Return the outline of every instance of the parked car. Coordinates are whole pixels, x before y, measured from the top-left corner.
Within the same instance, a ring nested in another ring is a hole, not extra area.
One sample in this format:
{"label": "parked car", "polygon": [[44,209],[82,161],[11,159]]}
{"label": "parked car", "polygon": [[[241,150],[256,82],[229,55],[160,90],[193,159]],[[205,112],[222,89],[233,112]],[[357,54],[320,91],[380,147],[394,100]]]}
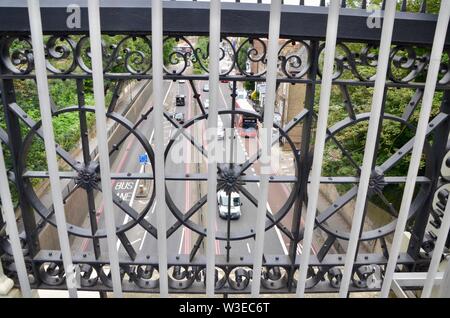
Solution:
{"label": "parked car", "polygon": [[203,91],[205,92],[209,92],[209,83],[205,83],[203,87]]}
{"label": "parked car", "polygon": [[236,99],[246,99],[247,97],[247,91],[243,89],[239,89],[238,91],[237,89],[237,95]]}
{"label": "parked car", "polygon": [[[240,199],[240,195],[236,192],[231,192],[229,196],[225,191],[222,190],[217,193],[217,197],[219,210],[219,216],[223,219],[227,219],[229,214],[230,219],[239,219],[241,215],[241,208],[242,204]],[[228,199],[231,198],[230,212],[228,210]]]}
{"label": "parked car", "polygon": [[204,108],[207,109],[209,108],[209,99],[206,99],[204,102]]}
{"label": "parked car", "polygon": [[184,124],[184,113],[178,112],[174,114],[173,117],[175,120],[181,124]]}
{"label": "parked car", "polygon": [[183,84],[187,81],[183,80],[179,80],[180,85],[181,84]]}

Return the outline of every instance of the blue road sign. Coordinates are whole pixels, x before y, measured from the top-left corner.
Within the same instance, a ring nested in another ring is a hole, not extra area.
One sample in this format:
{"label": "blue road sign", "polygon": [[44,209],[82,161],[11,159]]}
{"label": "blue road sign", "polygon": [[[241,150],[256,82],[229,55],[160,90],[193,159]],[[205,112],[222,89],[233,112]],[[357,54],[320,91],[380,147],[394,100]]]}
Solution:
{"label": "blue road sign", "polygon": [[149,161],[149,159],[147,153],[142,153],[144,154],[140,154],[139,157],[139,163],[144,165],[148,163]]}

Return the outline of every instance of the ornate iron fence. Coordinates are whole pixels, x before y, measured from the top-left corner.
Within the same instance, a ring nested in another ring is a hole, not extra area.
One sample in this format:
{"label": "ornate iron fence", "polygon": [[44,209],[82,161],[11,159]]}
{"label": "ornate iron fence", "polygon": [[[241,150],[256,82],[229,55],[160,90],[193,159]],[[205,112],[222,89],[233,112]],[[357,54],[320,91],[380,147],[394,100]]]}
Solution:
{"label": "ornate iron fence", "polygon": [[[0,161],[2,200],[5,215],[1,240],[2,262],[6,275],[20,282],[24,296],[31,289],[68,289],[73,297],[77,290],[126,292],[175,293],[282,293],[327,292],[382,291],[383,296],[396,284],[396,273],[426,273],[424,296],[430,293],[442,255],[448,246],[449,216],[446,206],[448,195],[448,155],[450,72],[448,57],[448,3],[443,3],[439,14],[427,14],[424,0],[418,12],[407,12],[407,2],[403,0],[394,16],[396,1],[385,1],[379,16],[366,9],[366,0],[357,8],[346,8],[346,2],[331,1],[330,6],[311,7],[300,5],[225,3],[176,2],[164,2],[164,16],[161,2],[132,1],[127,5],[106,4],[99,10],[97,1],[68,10],[65,3],[55,5],[42,1],[42,8],[33,0],[26,4],[4,1],[0,5],[0,87],[3,112],[0,138],[8,165]],[[238,164],[207,160],[210,154],[195,126],[218,128],[217,118],[222,118],[231,129],[230,149],[240,137],[236,119],[245,115],[258,123],[260,129],[271,127],[275,133],[261,139],[261,148]],[[131,120],[115,110],[118,96],[124,80],[149,80],[153,87],[153,107],[139,106],[139,116]],[[305,87],[304,108],[282,125],[273,121],[276,87],[294,84]],[[163,81],[187,81],[195,104],[190,117],[180,124],[164,106],[166,87]],[[239,193],[252,209],[245,224],[231,220],[231,199],[223,226],[215,229],[216,192]],[[55,143],[51,121],[73,114],[79,119],[80,155]],[[238,86],[245,82],[266,82],[267,100],[261,113],[237,108]],[[137,140],[136,147],[149,158],[150,171],[138,167],[137,171],[114,170],[117,154],[130,148],[129,138]],[[293,164],[289,173],[263,173],[264,159],[281,140],[286,144]],[[77,105],[60,109],[49,99],[48,80],[75,83]],[[37,82],[41,112],[37,119],[17,99],[17,83],[32,80]],[[170,161],[181,137],[204,159],[196,164],[196,173],[178,167]],[[136,190],[141,183],[150,193],[137,207],[110,189],[110,184],[129,180]],[[36,170],[29,158],[44,141],[48,163],[46,170]],[[324,156],[335,154],[348,173],[342,174],[321,169]],[[195,203],[180,207],[178,190],[193,184],[197,187]],[[42,249],[44,232],[57,227],[59,249]],[[277,185],[287,191],[275,209],[267,208],[268,196]],[[396,91],[408,91],[411,100],[399,110],[389,104]],[[358,106],[352,99],[354,90],[364,86],[374,99]],[[327,186],[337,193],[324,209],[317,206],[322,186]],[[355,150],[347,132],[359,130],[366,139],[365,149]],[[206,108],[197,83],[209,80],[210,107]],[[230,83],[230,97],[220,109],[220,81]],[[108,142],[107,119],[122,130],[115,142]],[[104,107],[104,80],[114,87],[110,107]],[[92,118],[96,117],[97,151],[93,154],[91,142]],[[351,225],[343,228],[335,218],[349,210]],[[14,214],[6,179],[15,192],[18,205]],[[137,250],[129,236],[153,242]],[[340,117],[331,122],[332,104],[341,105]],[[88,106],[84,95],[93,89],[96,107]],[[381,156],[386,136],[394,136],[392,147]],[[52,194],[46,196],[38,191],[49,178]],[[83,209],[66,205],[76,193]],[[163,120],[174,130],[164,143]],[[340,91],[342,100],[329,102],[332,91]],[[368,223],[373,214],[384,214],[382,222]],[[400,250],[406,232],[410,234],[406,249]],[[270,240],[277,238],[281,247],[272,250]],[[163,48],[169,42],[171,46],[163,64]],[[404,288],[420,289],[423,279]],[[198,43],[209,34],[210,44],[203,47]],[[292,138],[292,129],[301,129],[299,140]],[[172,240],[186,247],[174,252]],[[86,217],[73,223],[74,214]],[[200,74],[191,73],[194,64]],[[153,124],[150,140],[147,128]],[[441,104],[433,108],[433,98]],[[369,27],[369,20],[380,26]]]}

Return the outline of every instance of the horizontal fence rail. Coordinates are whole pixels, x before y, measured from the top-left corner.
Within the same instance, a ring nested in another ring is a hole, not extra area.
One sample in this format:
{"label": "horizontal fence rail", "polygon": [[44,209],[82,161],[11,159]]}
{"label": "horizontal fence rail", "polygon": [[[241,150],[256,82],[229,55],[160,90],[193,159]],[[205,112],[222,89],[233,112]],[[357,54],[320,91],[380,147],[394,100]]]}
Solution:
{"label": "horizontal fence rail", "polygon": [[5,1],[0,1],[0,210],[0,258],[5,274],[19,286],[24,297],[31,297],[31,289],[63,290],[73,297],[84,291],[123,297],[124,293],[156,293],[165,298],[175,293],[214,294],[292,294],[302,298],[307,293],[335,293],[344,298],[355,292],[378,292],[381,297],[434,296],[449,297],[450,212],[447,204],[450,191],[450,121],[449,2],[444,0],[438,8],[426,2],[385,0],[380,7],[370,7],[366,1],[320,1],[317,7],[301,1],[209,2],[170,1],[86,2],[68,1]]}

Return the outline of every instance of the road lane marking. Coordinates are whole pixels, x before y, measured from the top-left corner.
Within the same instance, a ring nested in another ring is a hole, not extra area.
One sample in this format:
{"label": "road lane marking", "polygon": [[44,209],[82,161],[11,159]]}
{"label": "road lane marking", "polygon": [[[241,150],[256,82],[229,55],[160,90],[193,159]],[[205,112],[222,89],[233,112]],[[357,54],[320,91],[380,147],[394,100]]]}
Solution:
{"label": "road lane marking", "polygon": [[[180,240],[180,248],[183,241],[183,235],[184,233],[185,247],[185,253],[187,254],[189,253],[191,236],[191,231],[183,226],[182,237]],[[185,173],[189,174],[190,168],[188,162],[190,158],[191,154],[191,146],[190,148],[187,138],[185,141],[186,147],[188,151],[184,154],[185,156],[185,163]],[[189,207],[190,199],[189,194],[190,196],[190,181],[185,184],[185,210],[188,211]],[[192,98],[191,89],[188,85],[188,112],[187,116],[190,120],[192,113]]]}
{"label": "road lane marking", "polygon": [[130,243],[132,244],[132,245],[142,240],[140,239],[142,238],[139,238],[137,239]]}
{"label": "road lane marking", "polygon": [[[141,251],[145,241],[148,231],[145,231],[139,248],[139,251]],[[152,213],[151,211],[152,215],[154,211],[156,206],[156,200],[155,200],[152,208]]]}
{"label": "road lane marking", "polygon": [[185,228],[183,227],[182,231],[181,238],[178,251],[178,254],[181,254],[182,247],[183,245],[183,241],[185,232]]}
{"label": "road lane marking", "polygon": [[[284,184],[280,184],[282,189],[286,195],[286,197],[289,197],[290,195],[289,190],[288,190],[286,185]],[[243,145],[242,139],[238,133],[237,132],[235,127],[236,134],[238,137],[248,160],[248,154],[244,146]],[[221,86],[219,86],[219,90],[221,94],[224,104],[225,105],[227,105]],[[317,255],[317,251],[315,247],[313,246],[312,245],[312,250],[315,255]],[[251,171],[256,175],[256,172],[252,165],[251,167]],[[275,226],[276,232],[277,230],[277,235],[278,235],[280,231],[277,226]],[[301,223],[302,225],[304,224],[303,219],[301,219]],[[284,245],[285,247],[284,240],[282,246]],[[302,245],[299,242],[300,246]],[[258,186],[259,188],[259,184],[258,182]]]}
{"label": "road lane marking", "polygon": [[[219,255],[220,253],[220,244],[219,240],[215,240],[215,251],[216,255]],[[202,130],[202,136],[205,129],[205,121],[201,121],[201,125],[200,126]],[[215,215],[215,229],[217,233],[218,227],[217,222],[217,218]],[[204,148],[205,148],[206,151],[208,151],[208,143],[206,143]]]}
{"label": "road lane marking", "polygon": [[[274,227],[281,246],[285,255],[288,255],[288,251],[285,243],[282,237],[281,232],[277,226],[276,224]],[[273,213],[270,206],[268,202],[266,204],[267,209],[269,212],[269,213],[273,215]],[[244,147],[243,150],[245,152],[246,158],[248,161],[249,157],[247,152]],[[242,148],[243,146],[243,145],[241,137],[238,134],[238,140],[239,138]],[[260,185],[258,181],[256,184],[259,190]],[[252,169],[252,171],[253,172],[255,176],[256,174],[254,169]]]}
{"label": "road lane marking", "polygon": [[[130,207],[133,207],[133,205],[137,191],[138,185],[140,180],[138,179],[135,181],[134,188],[129,204]],[[126,224],[129,220],[130,218],[128,214],[126,214],[123,221],[122,225]],[[121,243],[120,239],[117,239],[117,250],[119,250]],[[139,173],[142,173],[144,169],[144,165],[142,165],[140,169]]]}
{"label": "road lane marking", "polygon": [[[132,208],[135,200],[140,179],[137,179],[135,182],[133,191],[129,204],[130,207]],[[130,217],[128,214],[126,214],[123,221],[122,225],[126,224],[129,221]],[[141,166],[139,173],[142,174],[145,168],[144,167],[146,166],[142,165]],[[117,250],[119,250],[121,243],[121,242],[118,238],[117,243]],[[150,144],[154,134],[154,129],[153,129],[149,140]]]}
{"label": "road lane marking", "polygon": [[[132,197],[129,204],[130,207],[133,207],[134,202],[136,195],[138,186],[140,179],[137,179],[135,185],[135,186]],[[163,101],[163,105],[165,103],[168,96],[170,92],[173,82],[170,82],[169,86]],[[145,239],[147,235],[147,231],[145,231],[138,251],[142,250],[143,245],[145,241]],[[153,127],[149,140],[150,145],[154,136],[154,129]],[[155,205],[156,199],[150,212],[150,214],[153,214],[155,210]],[[129,215],[127,214],[124,219],[124,225],[129,219]],[[142,173],[144,169],[144,165],[142,165],[140,169],[139,173]],[[118,242],[117,249],[119,249],[121,243],[119,239]],[[146,217],[145,215],[145,219],[147,219],[149,215],[148,213]],[[138,241],[137,239],[135,242]],[[141,240],[141,238],[138,239]],[[141,202],[143,201],[138,201]]]}

